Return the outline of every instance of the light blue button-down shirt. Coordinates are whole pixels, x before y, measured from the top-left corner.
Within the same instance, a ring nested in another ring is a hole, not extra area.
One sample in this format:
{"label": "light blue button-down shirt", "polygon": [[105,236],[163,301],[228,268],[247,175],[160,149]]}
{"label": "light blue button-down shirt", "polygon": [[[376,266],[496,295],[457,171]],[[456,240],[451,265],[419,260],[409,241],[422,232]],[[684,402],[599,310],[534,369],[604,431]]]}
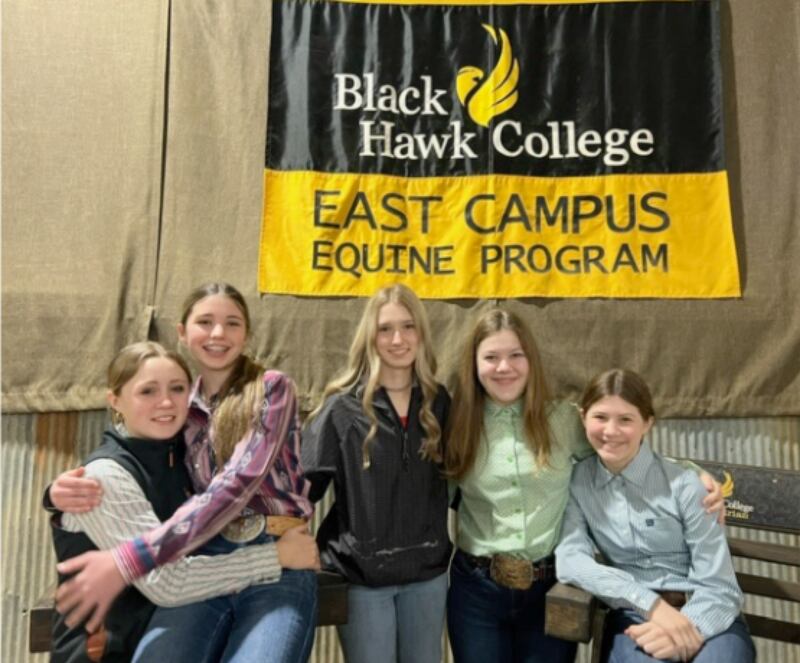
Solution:
{"label": "light blue button-down shirt", "polygon": [[[616,475],[607,470],[596,455],[575,465],[570,485],[570,496],[563,522],[561,540],[556,550],[558,579],[576,585],[595,595],[614,608],[631,608],[646,617],[658,597],[656,590],[688,591],[692,596],[681,610],[707,639],[727,629],[742,609],[742,595],[736,580],[723,528],[701,505],[707,492],[695,473],[652,452],[645,442],[635,458],[621,473]],[[608,565],[595,562],[595,546],[606,558]]]}

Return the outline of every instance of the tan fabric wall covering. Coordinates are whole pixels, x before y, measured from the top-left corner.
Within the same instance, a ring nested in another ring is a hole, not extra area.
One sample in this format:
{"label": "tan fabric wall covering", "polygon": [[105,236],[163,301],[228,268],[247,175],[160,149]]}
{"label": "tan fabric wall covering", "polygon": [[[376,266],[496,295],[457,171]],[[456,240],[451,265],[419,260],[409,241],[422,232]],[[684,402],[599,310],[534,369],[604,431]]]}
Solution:
{"label": "tan fabric wall covering", "polygon": [[2,320],[3,408],[12,411],[69,410],[103,406],[105,367],[118,346],[145,337],[150,323],[157,256],[166,52],[167,2],[85,0],[79,3],[42,0],[11,0],[3,3],[3,135]]}
{"label": "tan fabric wall covering", "polygon": [[[55,3],[9,0],[4,6],[3,213],[3,409],[14,411],[90,408],[101,405],[103,370],[112,352],[124,342],[145,337],[150,305],[154,306],[156,336],[171,344],[181,301],[191,288],[205,280],[226,279],[240,287],[250,300],[255,318],[253,350],[267,362],[293,375],[308,407],[343,361],[364,300],[256,296],[256,268],[260,225],[269,6],[262,0],[174,0],[170,3]],[[713,416],[800,415],[800,240],[798,95],[800,84],[800,9],[795,0],[722,0],[721,5],[727,155],[744,296],[738,301],[521,300],[507,303],[532,323],[557,393],[574,397],[591,374],[613,365],[627,365],[650,377],[661,415]],[[444,379],[452,372],[461,338],[475,312],[489,302],[428,302]],[[163,206],[158,242],[162,144],[164,148]],[[162,109],[167,104],[166,137],[162,143]],[[169,63],[166,103],[164,68]]]}

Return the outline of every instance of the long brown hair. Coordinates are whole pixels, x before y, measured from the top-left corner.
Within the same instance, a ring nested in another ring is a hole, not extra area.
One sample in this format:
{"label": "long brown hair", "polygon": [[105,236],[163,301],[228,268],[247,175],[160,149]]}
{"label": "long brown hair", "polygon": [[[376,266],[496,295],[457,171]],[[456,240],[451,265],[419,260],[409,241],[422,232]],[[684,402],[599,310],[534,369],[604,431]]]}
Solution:
{"label": "long brown hair", "polygon": [[529,363],[528,381],[523,396],[523,422],[526,442],[540,466],[548,464],[551,450],[551,434],[547,419],[547,407],[551,397],[542,366],[539,351],[530,330],[518,316],[504,309],[496,308],[487,311],[479,318],[463,347],[447,434],[448,443],[445,454],[445,469],[449,477],[460,480],[473,468],[484,427],[484,407],[487,396],[478,378],[477,365],[477,351],[480,344],[488,337],[504,330],[509,330],[516,334]]}
{"label": "long brown hair", "polygon": [[419,340],[413,371],[422,391],[423,400],[420,412],[420,421],[425,437],[421,449],[422,458],[438,462],[442,461],[441,446],[441,428],[433,413],[432,407],[438,390],[438,385],[435,378],[436,362],[431,346],[431,337],[427,315],[421,301],[411,289],[401,284],[394,284],[380,289],[368,300],[349,350],[348,361],[345,369],[326,386],[320,404],[309,416],[309,421],[319,413],[328,397],[334,394],[350,390],[363,382],[362,406],[371,425],[362,445],[365,470],[370,466],[369,446],[378,431],[378,422],[373,402],[374,394],[379,385],[381,360],[376,348],[376,342],[379,312],[385,304],[394,303],[406,308],[414,320]]}
{"label": "long brown hair", "polygon": [[[212,439],[217,466],[220,469],[231,456],[236,445],[257,423],[264,397],[263,375],[265,368],[243,352],[238,359],[231,373],[217,395],[219,399],[212,420]],[[249,338],[251,327],[251,320],[247,304],[242,294],[232,285],[222,282],[213,282],[202,285],[191,292],[184,302],[181,323],[186,326],[194,306],[201,300],[214,295],[222,295],[231,299],[240,311],[244,319],[246,333]]]}
{"label": "long brown hair", "polygon": [[647,421],[655,418],[655,412],[649,387],[643,378],[632,370],[616,368],[597,374],[587,385],[580,400],[580,408],[583,415],[590,409],[593,404],[607,396],[617,396],[637,408],[643,420]]}

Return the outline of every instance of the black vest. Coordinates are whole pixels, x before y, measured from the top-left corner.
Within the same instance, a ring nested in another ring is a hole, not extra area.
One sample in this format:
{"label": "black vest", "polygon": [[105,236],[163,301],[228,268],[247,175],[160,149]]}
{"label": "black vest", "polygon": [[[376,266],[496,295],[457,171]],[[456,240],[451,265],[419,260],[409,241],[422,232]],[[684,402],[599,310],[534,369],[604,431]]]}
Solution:
{"label": "black vest", "polygon": [[[122,436],[114,430],[105,430],[101,445],[86,459],[85,464],[101,458],[112,459],[130,473],[141,487],[160,520],[166,520],[192,494],[190,478],[184,464],[184,445],[182,432],[169,441],[144,440]],[[102,659],[103,663],[126,663],[130,660],[155,607],[134,586],[129,586],[114,602],[104,622],[108,637],[105,653]],[[83,625],[70,629],[64,622],[64,617],[56,613],[53,629],[52,663],[90,663],[86,651],[86,632]],[[53,540],[57,558],[59,562],[97,548],[83,532],[67,532],[60,527],[60,515],[56,514],[51,520]],[[59,585],[68,578],[59,574]]]}

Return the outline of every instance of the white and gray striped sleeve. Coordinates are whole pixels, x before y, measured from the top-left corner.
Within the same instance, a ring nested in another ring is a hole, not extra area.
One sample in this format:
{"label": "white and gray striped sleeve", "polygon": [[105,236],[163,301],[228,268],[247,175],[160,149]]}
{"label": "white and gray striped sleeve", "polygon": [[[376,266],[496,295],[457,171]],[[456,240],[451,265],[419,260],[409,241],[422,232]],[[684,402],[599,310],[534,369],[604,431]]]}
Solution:
{"label": "white and gray striped sleeve", "polygon": [[[133,583],[153,604],[165,607],[174,607],[241,590],[253,584],[273,582],[280,578],[281,570],[275,544],[247,546],[230,554],[210,556],[201,555],[186,557],[153,570]],[[86,477],[97,479],[103,486],[102,505],[87,513],[62,515],[62,526],[69,531],[84,531],[100,550],[111,549],[161,524],[136,480],[119,464],[109,459],[99,459],[86,465]]]}
{"label": "white and gray striped sleeve", "polygon": [[691,597],[681,610],[693,622],[704,637],[709,638],[726,630],[742,610],[743,596],[736,579],[723,527],[718,523],[716,515],[706,513],[701,503],[706,491],[700,480],[693,473],[684,473],[678,494],[678,501],[683,522],[685,539],[691,555],[688,577],[693,589]]}

